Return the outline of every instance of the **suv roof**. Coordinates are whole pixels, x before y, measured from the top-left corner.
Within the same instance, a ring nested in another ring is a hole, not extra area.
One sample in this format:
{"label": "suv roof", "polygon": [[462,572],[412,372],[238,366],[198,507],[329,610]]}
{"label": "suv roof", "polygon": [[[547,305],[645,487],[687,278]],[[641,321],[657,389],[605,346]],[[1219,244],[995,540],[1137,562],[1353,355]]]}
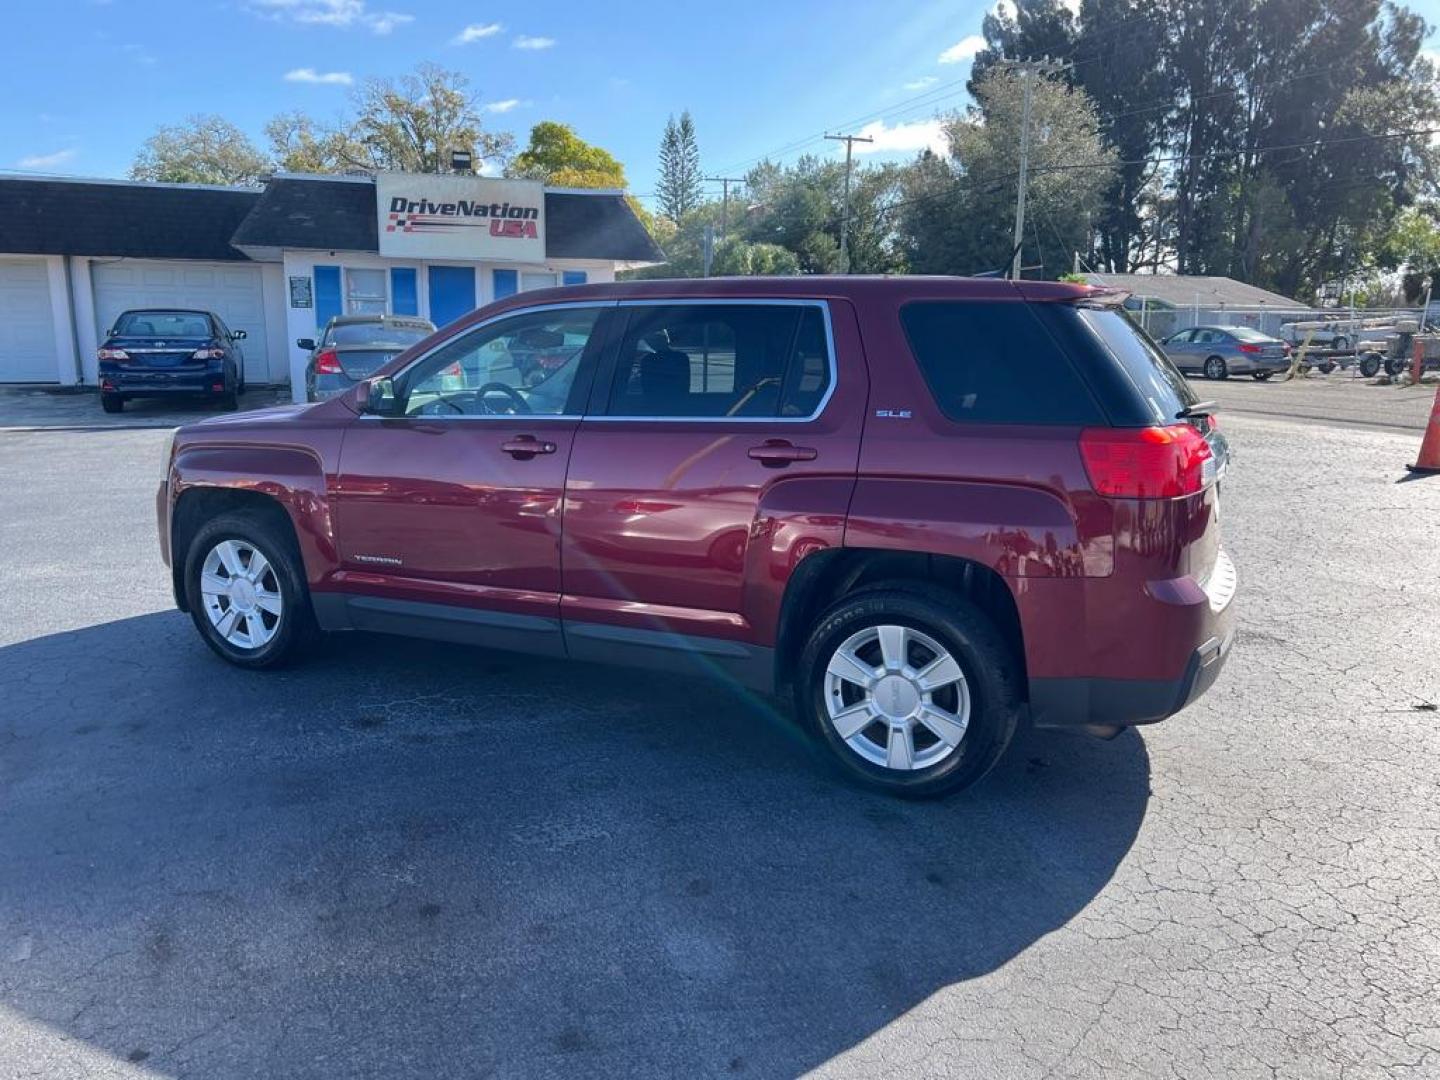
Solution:
{"label": "suv roof", "polygon": [[923,296],[953,299],[1021,299],[1033,301],[1066,301],[1119,295],[1116,290],[1068,283],[947,276],[843,276],[811,275],[803,276],[720,277],[693,279],[660,279],[599,283],[525,292],[506,299],[506,306],[521,306],[553,298],[558,300],[733,296],[879,298],[885,296]]}

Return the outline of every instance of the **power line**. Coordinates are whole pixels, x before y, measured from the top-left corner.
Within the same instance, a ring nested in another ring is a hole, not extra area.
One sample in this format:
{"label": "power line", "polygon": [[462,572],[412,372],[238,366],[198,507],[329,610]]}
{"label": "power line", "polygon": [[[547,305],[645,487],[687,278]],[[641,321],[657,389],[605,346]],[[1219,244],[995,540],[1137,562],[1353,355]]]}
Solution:
{"label": "power line", "polygon": [[745,183],[743,178],[723,176],[703,177],[706,182],[718,182],[722,184],[722,203],[721,236],[722,241],[726,238],[728,227],[728,213],[729,187],[731,183],[740,184]]}

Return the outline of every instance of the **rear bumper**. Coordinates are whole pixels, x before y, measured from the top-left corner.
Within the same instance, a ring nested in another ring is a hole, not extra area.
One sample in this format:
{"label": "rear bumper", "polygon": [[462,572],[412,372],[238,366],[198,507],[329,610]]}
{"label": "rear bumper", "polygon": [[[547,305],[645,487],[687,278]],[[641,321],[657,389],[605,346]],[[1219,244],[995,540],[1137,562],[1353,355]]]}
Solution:
{"label": "rear bumper", "polygon": [[220,394],[212,388],[216,385],[229,383],[223,367],[183,370],[137,370],[132,367],[102,365],[99,372],[99,381],[103,392],[140,396],[188,395],[197,394]]}
{"label": "rear bumper", "polygon": [[[1110,625],[1108,633],[1093,622],[1087,627],[1093,636],[1107,641],[1099,652],[1110,662],[1102,667],[1091,651],[1090,663],[1064,672],[1032,675],[1028,681],[1031,717],[1036,727],[1125,726],[1153,723],[1175,714],[1199,698],[1218,678],[1234,641],[1233,601],[1238,585],[1236,570],[1228,554],[1220,550],[1203,582],[1189,576],[1146,583],[1143,597],[1106,595],[1104,609],[1129,613],[1131,620],[1120,634]],[[1129,667],[1144,678],[1123,677]]]}
{"label": "rear bumper", "polygon": [[1130,726],[1157,722],[1175,714],[1199,698],[1218,678],[1233,643],[1233,632],[1225,640],[1211,639],[1194,651],[1181,678],[1177,680],[1133,680],[1102,678],[1042,678],[1030,680],[1030,708],[1035,726],[1044,728],[1117,725]]}

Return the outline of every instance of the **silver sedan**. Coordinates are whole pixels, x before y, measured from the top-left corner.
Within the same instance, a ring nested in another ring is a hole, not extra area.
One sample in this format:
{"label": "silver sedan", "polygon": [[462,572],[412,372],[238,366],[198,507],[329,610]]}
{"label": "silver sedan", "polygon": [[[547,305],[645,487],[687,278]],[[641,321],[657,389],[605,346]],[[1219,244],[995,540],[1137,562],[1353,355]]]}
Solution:
{"label": "silver sedan", "polygon": [[1198,371],[1210,379],[1223,379],[1232,374],[1249,374],[1257,380],[1262,381],[1289,367],[1289,348],[1283,341],[1247,327],[1233,326],[1198,326],[1181,331],[1160,342],[1162,348],[1181,371]]}

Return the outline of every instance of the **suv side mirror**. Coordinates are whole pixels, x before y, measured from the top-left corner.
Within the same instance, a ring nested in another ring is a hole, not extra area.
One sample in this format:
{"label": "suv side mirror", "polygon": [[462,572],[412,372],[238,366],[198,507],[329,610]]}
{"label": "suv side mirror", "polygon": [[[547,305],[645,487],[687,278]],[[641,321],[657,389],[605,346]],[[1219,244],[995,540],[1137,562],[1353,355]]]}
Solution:
{"label": "suv side mirror", "polygon": [[358,393],[361,412],[379,416],[396,416],[400,414],[400,402],[396,394],[393,378],[379,377],[361,382]]}
{"label": "suv side mirror", "polygon": [[244,340],[247,336],[247,331],[243,330],[235,330],[230,335],[232,340]]}
{"label": "suv side mirror", "polygon": [[314,351],[316,342],[311,338],[301,338],[296,341],[297,347],[307,351]]}

